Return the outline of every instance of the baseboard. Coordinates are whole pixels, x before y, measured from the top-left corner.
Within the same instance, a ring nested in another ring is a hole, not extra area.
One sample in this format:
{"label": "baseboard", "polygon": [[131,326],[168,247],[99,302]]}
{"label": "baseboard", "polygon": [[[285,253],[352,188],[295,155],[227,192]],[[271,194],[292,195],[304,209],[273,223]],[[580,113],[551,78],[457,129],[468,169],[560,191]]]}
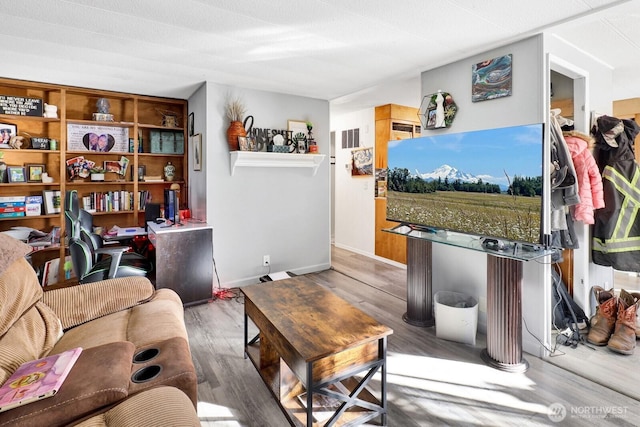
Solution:
{"label": "baseboard", "polygon": [[[280,271],[289,271],[297,275],[300,275],[317,272],[330,269],[331,266],[329,262],[315,265],[303,267],[295,269],[291,269],[277,270]],[[225,288],[236,288],[244,286],[256,284],[260,283],[260,278],[269,272],[265,271],[264,273],[257,276],[248,277],[233,281],[226,284]]]}
{"label": "baseboard", "polygon": [[363,251],[359,249],[350,247],[346,245],[338,244],[334,243],[335,247],[353,252],[360,255],[365,256],[369,258],[392,265],[399,268],[406,269],[406,265],[383,257],[381,257],[371,253]]}

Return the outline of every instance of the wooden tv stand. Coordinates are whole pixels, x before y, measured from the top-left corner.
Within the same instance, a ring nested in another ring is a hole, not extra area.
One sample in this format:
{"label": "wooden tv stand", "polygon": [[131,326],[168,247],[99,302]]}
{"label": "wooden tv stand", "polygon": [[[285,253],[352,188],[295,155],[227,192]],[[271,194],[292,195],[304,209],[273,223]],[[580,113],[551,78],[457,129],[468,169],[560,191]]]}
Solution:
{"label": "wooden tv stand", "polygon": [[[240,288],[245,296],[245,354],[252,362],[293,426],[348,425],[362,424],[380,415],[382,425],[386,425],[386,339],[393,331],[321,286],[302,276],[293,278]],[[380,372],[380,392],[378,398],[366,387],[374,375]],[[258,329],[260,334],[251,340],[249,336],[249,319]]]}

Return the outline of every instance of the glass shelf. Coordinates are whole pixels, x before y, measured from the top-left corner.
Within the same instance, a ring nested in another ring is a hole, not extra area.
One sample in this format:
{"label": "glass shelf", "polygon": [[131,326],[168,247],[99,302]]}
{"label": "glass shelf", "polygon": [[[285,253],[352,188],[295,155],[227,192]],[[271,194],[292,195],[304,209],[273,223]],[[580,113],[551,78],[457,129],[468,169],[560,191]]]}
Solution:
{"label": "glass shelf", "polygon": [[543,246],[539,245],[488,238],[444,230],[439,230],[407,224],[402,224],[389,229],[383,229],[384,232],[405,236],[472,250],[485,253],[490,255],[522,261],[529,261],[542,258],[556,253],[557,249],[545,249]]}

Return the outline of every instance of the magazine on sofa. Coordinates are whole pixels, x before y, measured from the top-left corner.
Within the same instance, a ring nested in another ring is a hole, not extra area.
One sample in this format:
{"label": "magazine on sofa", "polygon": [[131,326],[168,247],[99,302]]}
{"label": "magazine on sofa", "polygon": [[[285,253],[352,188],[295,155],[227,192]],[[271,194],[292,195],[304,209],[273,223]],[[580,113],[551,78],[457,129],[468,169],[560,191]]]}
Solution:
{"label": "magazine on sofa", "polygon": [[0,388],[0,412],[55,395],[58,391],[83,349],[79,347],[62,353],[31,361],[22,364],[6,382]]}

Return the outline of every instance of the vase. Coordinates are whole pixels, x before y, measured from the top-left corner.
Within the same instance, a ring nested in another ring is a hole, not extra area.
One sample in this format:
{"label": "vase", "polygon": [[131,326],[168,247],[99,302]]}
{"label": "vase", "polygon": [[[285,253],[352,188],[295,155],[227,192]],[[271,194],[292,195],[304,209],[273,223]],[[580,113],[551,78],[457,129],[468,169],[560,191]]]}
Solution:
{"label": "vase", "polygon": [[246,131],[241,121],[232,121],[229,126],[227,130],[227,137],[230,151],[238,151],[239,147],[238,138],[240,136],[247,136]]}
{"label": "vase", "polygon": [[164,173],[166,181],[173,181],[175,174],[175,166],[169,161],[164,167]]}
{"label": "vase", "polygon": [[4,183],[5,181],[6,170],[7,166],[5,162],[1,161],[0,162],[0,183]]}

